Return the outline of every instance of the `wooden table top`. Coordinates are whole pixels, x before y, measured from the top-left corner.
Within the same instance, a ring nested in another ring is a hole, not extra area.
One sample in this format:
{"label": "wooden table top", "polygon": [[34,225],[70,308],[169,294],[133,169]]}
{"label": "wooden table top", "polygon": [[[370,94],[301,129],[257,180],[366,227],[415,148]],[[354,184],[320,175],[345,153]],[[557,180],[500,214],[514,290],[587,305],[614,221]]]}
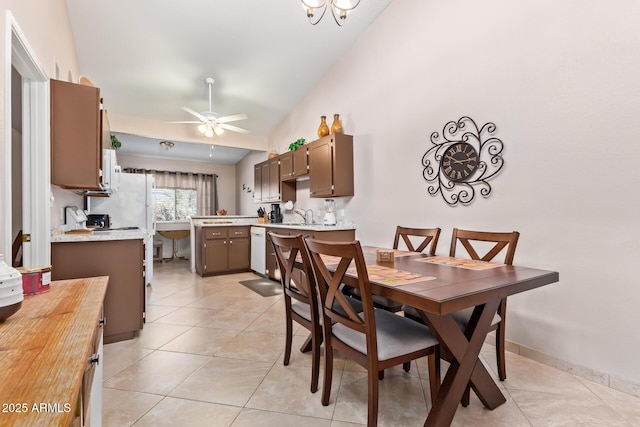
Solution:
{"label": "wooden table top", "polygon": [[[424,276],[425,280],[402,284],[388,285],[370,278],[373,293],[401,302],[434,314],[445,314],[484,303],[490,300],[499,299],[521,292],[559,281],[559,274],[555,272],[518,266],[510,266],[502,264],[485,269],[473,269],[450,265],[425,262],[427,255],[417,253],[413,256],[396,257],[394,264],[377,263],[375,252],[363,246],[363,251],[367,265],[375,264]],[[445,259],[453,259],[450,257],[438,257]]]}
{"label": "wooden table top", "polygon": [[49,292],[25,297],[21,309],[0,325],[0,425],[21,426],[67,426],[75,415],[77,398],[86,364],[90,354],[92,339],[102,312],[102,306],[107,287],[108,277],[95,277],[51,282]]}

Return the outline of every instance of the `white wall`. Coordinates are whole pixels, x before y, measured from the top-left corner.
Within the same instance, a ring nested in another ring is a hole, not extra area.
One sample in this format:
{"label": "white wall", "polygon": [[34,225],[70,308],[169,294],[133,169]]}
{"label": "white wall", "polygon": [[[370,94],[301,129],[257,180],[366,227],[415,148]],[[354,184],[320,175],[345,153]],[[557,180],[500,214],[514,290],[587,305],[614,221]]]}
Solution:
{"label": "white wall", "polygon": [[[607,374],[606,381],[640,384],[640,342],[636,323],[640,293],[636,268],[640,253],[640,205],[638,197],[640,145],[635,138],[640,106],[640,5],[637,1],[559,1],[515,2],[508,0],[475,1],[471,0],[443,1],[395,0],[269,138],[273,147],[303,136],[313,139],[321,115],[341,114],[345,133],[354,134],[355,197],[343,200],[347,216],[357,222],[357,238],[368,244],[390,244],[396,224],[444,229],[438,253],[446,255],[452,227],[500,231],[521,231],[515,264],[559,271],[561,282],[510,298],[507,339],[562,360]],[[421,156],[430,148],[429,134],[467,114],[480,124],[493,121],[504,144],[505,169],[492,181],[493,192],[488,199],[478,198],[469,206],[450,207],[439,197],[429,196],[422,174]],[[307,191],[298,189],[298,206],[317,205],[322,201],[309,200]],[[248,176],[249,165],[243,163],[239,174]]]}

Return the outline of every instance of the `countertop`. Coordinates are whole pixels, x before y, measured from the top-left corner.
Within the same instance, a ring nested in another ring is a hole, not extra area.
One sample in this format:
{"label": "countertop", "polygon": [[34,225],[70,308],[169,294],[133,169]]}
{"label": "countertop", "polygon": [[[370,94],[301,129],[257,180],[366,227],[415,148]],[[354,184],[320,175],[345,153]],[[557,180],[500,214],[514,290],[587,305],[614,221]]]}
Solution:
{"label": "countertop", "polygon": [[255,226],[259,226],[267,228],[275,228],[294,229],[298,230],[323,231],[332,231],[355,230],[356,227],[352,224],[350,225],[333,225],[333,226],[318,224],[306,225],[308,224],[290,223],[266,223],[262,224],[255,224]]}
{"label": "countertop", "polygon": [[196,227],[213,227],[236,226],[254,226],[269,228],[296,229],[294,230],[325,231],[332,231],[355,230],[355,225],[343,225],[327,226],[319,224],[314,224],[310,225],[298,223],[257,223],[257,222],[249,224],[239,223],[211,223],[205,222],[201,224],[196,224]]}
{"label": "countertop", "polygon": [[[0,424],[14,426],[67,426],[74,417],[77,398],[83,375],[90,353],[92,340],[99,320],[108,282],[108,276],[51,282],[49,292],[25,297],[21,309],[0,325],[0,401],[3,406],[0,415]],[[51,405],[49,410],[37,411],[40,404]]]}
{"label": "countertop", "polygon": [[145,239],[150,236],[143,228],[138,230],[125,230],[103,231],[94,231],[90,234],[55,234],[51,236],[51,243],[64,242],[84,242],[95,241],[118,240]]}

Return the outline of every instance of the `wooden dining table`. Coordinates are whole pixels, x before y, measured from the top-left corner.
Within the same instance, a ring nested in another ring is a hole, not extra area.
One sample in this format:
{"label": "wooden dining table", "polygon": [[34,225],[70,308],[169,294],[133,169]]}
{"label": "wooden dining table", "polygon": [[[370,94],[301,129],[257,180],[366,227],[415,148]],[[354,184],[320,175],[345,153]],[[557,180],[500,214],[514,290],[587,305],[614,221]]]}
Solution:
{"label": "wooden dining table", "polygon": [[[469,384],[486,408],[494,409],[507,401],[478,357],[502,298],[550,284],[559,281],[558,272],[448,257],[429,257],[423,254],[395,250],[394,263],[377,263],[376,257],[377,248],[364,246],[363,250],[372,293],[415,307],[439,341],[445,352],[451,356],[451,364],[443,380],[433,405],[425,422],[424,426],[450,426],[467,385]],[[472,316],[466,331],[461,330],[452,315],[456,310],[474,307]],[[353,272],[345,275],[344,284],[358,286]]]}

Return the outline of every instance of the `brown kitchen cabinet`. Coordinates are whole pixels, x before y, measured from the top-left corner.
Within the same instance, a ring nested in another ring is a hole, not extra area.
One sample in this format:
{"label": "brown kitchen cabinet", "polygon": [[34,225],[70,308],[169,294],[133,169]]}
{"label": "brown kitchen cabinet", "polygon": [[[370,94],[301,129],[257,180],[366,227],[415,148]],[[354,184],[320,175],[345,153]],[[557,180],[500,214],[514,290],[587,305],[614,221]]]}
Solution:
{"label": "brown kitchen cabinet", "polygon": [[296,150],[287,152],[280,155],[280,177],[281,181],[289,181],[296,180],[308,175],[309,171],[308,160],[308,150],[307,146],[302,146]]}
{"label": "brown kitchen cabinet", "polygon": [[195,228],[196,236],[196,250],[195,257],[196,271],[200,276],[204,276],[242,271],[249,271],[250,267],[250,250],[249,227],[239,226],[227,226],[205,227],[200,226]]}
{"label": "brown kitchen cabinet", "polygon": [[144,245],[142,238],[121,240],[88,241],[66,242],[55,242],[51,244],[52,270],[52,280],[58,280],[84,278],[98,276],[109,276],[109,283],[104,303],[104,309],[106,320],[104,331],[104,344],[133,338],[135,332],[143,328],[145,311]]}
{"label": "brown kitchen cabinet", "polygon": [[262,163],[254,165],[254,179],[253,198],[254,202],[262,202],[262,173],[261,175],[262,167]]}
{"label": "brown kitchen cabinet", "polygon": [[266,272],[269,278],[273,280],[279,280],[279,273],[277,263],[273,246],[270,239],[269,232],[280,235],[288,236],[300,234],[304,236],[309,236],[313,238],[325,241],[337,242],[346,241],[351,241],[355,240],[355,230],[313,231],[315,230],[293,229],[277,227],[267,227],[266,244]]}
{"label": "brown kitchen cabinet", "polygon": [[330,134],[309,144],[309,181],[310,197],[331,197],[354,196],[353,157],[353,136],[343,134]]}
{"label": "brown kitchen cabinet", "polygon": [[254,170],[254,186],[260,189],[258,194],[254,193],[254,201],[261,203],[271,203],[283,201],[296,201],[296,189],[295,182],[291,183],[282,183],[280,179],[280,156],[278,156],[255,165]]}
{"label": "brown kitchen cabinet", "polygon": [[111,147],[110,134],[106,112],[101,107],[101,101],[99,88],[55,80],[50,80],[50,125],[51,147],[51,183],[62,188],[100,191],[101,185],[102,149]]}

